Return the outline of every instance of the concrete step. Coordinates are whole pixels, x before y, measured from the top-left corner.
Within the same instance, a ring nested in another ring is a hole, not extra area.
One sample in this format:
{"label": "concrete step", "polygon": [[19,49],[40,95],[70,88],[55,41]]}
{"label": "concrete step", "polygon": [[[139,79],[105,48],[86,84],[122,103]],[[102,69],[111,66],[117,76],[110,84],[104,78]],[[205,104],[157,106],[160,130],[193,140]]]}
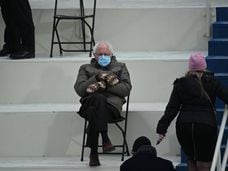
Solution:
{"label": "concrete step", "polygon": [[[3,171],[10,171],[8,170],[15,171],[41,171],[39,170],[46,171],[73,171],[77,170],[84,171],[91,171],[91,167],[89,167],[88,162],[88,157],[84,159],[86,160],[82,162],[81,163],[79,155],[74,157],[33,157],[27,158],[23,157],[11,158],[0,158],[0,170]],[[108,170],[113,171],[118,169],[121,164],[120,156],[111,156],[105,155],[107,156],[101,155],[100,158],[101,165],[98,169],[102,171],[106,171]]]}
{"label": "concrete step", "polygon": [[[75,170],[80,171],[89,171],[93,170],[106,171],[115,171],[119,170],[120,166],[122,163],[122,161],[120,161],[120,156],[104,155],[100,155],[99,158],[100,158],[101,166],[94,168],[89,167],[88,162],[89,162],[87,157],[82,163],[79,156],[71,157],[45,157],[37,158],[39,157],[22,158],[24,157],[18,158],[0,158],[0,170],[3,171],[10,171],[8,170],[15,171],[41,171],[39,170],[46,171],[71,171]],[[174,156],[161,156],[161,157],[169,160],[172,161],[174,166],[176,166],[178,162],[178,157]]]}
{"label": "concrete step", "polygon": [[[55,58],[42,57],[33,59],[19,60],[0,59],[0,77],[2,80],[0,86],[0,104],[15,104],[38,103],[73,103],[79,101],[79,97],[75,92],[73,88],[78,72],[79,68],[82,64],[89,63],[90,59],[87,54],[83,53],[80,55],[76,55],[68,57],[53,57]],[[125,62],[129,70],[133,87],[131,94],[131,102],[166,102],[172,89],[172,84],[175,79],[183,75],[187,68],[187,62],[191,52],[185,51],[187,52],[140,52],[116,53],[117,59],[121,62]],[[167,70],[163,68],[170,68]]]}
{"label": "concrete step", "polygon": [[[181,5],[179,0],[176,0],[180,7],[173,5],[173,0],[171,2],[163,1],[161,7],[157,8],[156,5],[160,6],[160,1],[154,5],[154,0],[139,1],[131,0],[109,0],[107,1],[98,1],[98,6],[96,14],[95,29],[95,41],[106,39],[113,45],[114,50],[119,51],[131,52],[144,51],[207,51],[207,47],[208,39],[205,35],[207,26],[206,22],[206,18],[203,14],[205,13],[205,3],[200,2],[204,7],[184,7],[184,3],[189,4],[186,0]],[[36,52],[38,56],[41,53],[49,57],[51,45],[51,35],[53,23],[53,15],[54,1],[40,0],[31,0],[33,14],[33,20],[35,25],[36,41]],[[59,33],[62,41],[72,41],[81,40],[82,36],[81,31],[81,26],[80,22],[70,21],[62,21],[59,25]],[[61,8],[61,13],[66,14],[73,15],[78,13],[77,6],[76,4],[79,0],[61,0],[64,2],[59,4]],[[3,36],[5,26],[1,16],[0,18],[0,38],[5,37]],[[58,47],[56,46],[54,50],[54,55],[59,55]],[[67,49],[75,48],[68,44]],[[193,5],[197,4],[196,0],[192,0]],[[104,25],[106,25],[110,28],[104,30]],[[89,37],[89,31],[86,33],[86,37]],[[0,42],[0,48],[3,45],[3,41]],[[167,8],[167,6],[171,5],[174,7]],[[192,30],[189,32],[189,27]]]}
{"label": "concrete step", "polygon": [[[84,120],[75,112],[75,108],[73,104],[69,105],[57,104],[40,105],[42,104],[27,105],[4,105],[0,106],[0,135],[1,139],[0,144],[0,157],[24,157],[33,156],[40,157],[44,156],[49,157],[57,157],[61,156],[66,157],[80,154],[82,141],[83,128]],[[166,104],[162,103],[132,103],[130,102],[128,123],[127,128],[127,139],[130,150],[134,141],[139,135],[144,135],[150,138],[153,144],[157,142],[156,127],[157,123],[164,111]],[[173,122],[167,135],[166,140],[157,146],[158,154],[162,155],[166,154],[175,155],[179,154],[179,146],[175,134],[175,122]],[[109,135],[114,145],[122,142],[121,138],[119,138],[120,131],[113,124],[109,124]],[[140,123],[144,127],[135,127]],[[84,155],[88,155],[88,150]]]}

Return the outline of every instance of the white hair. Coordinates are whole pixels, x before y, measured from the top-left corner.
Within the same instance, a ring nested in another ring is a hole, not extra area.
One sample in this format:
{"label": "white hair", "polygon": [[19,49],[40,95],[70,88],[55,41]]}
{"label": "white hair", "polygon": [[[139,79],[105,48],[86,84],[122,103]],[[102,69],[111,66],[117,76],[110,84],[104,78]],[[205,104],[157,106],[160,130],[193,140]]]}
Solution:
{"label": "white hair", "polygon": [[98,41],[93,48],[93,53],[96,54],[98,47],[102,44],[108,45],[107,46],[108,48],[111,53],[113,54],[113,50],[112,46],[108,41],[102,40],[103,41]]}

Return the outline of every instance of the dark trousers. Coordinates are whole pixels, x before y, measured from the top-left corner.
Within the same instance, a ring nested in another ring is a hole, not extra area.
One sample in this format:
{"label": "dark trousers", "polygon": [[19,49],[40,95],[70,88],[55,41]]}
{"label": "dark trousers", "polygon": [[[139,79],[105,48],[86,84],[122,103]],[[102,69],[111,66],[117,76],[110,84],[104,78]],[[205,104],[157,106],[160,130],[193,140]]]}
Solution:
{"label": "dark trousers", "polygon": [[95,93],[90,95],[82,102],[82,105],[79,112],[80,116],[87,119],[89,121],[89,125],[87,131],[87,146],[91,147],[93,149],[97,149],[98,145],[99,132],[100,133],[109,131],[108,130],[108,123],[111,122],[121,116],[120,115],[119,112],[113,107],[107,103],[106,99],[107,99],[105,95],[99,93]]}
{"label": "dark trousers", "polygon": [[1,8],[2,16],[6,26],[5,28],[4,37],[4,43],[5,41],[4,48],[5,48],[11,52],[25,51],[35,52],[35,41],[34,24],[33,22],[31,9],[28,0],[0,0],[0,4]]}

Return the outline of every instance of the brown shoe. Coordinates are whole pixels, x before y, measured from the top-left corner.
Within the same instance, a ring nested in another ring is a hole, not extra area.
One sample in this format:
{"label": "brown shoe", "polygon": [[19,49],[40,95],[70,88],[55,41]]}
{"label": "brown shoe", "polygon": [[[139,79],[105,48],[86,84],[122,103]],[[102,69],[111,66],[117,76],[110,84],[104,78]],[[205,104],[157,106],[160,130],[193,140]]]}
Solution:
{"label": "brown shoe", "polygon": [[98,154],[90,154],[90,157],[89,166],[93,167],[94,166],[100,166],[100,162],[98,156]]}
{"label": "brown shoe", "polygon": [[102,145],[103,151],[104,152],[110,152],[115,150],[115,147],[110,143],[105,143]]}

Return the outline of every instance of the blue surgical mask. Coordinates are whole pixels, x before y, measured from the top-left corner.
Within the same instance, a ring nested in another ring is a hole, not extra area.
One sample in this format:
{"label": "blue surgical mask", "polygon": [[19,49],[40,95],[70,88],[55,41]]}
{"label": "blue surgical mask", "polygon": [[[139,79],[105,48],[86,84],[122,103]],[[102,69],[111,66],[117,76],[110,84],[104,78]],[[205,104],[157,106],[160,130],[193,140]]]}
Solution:
{"label": "blue surgical mask", "polygon": [[98,59],[98,63],[101,67],[105,67],[110,64],[111,60],[111,57],[107,55],[101,55],[103,56],[99,56]]}

